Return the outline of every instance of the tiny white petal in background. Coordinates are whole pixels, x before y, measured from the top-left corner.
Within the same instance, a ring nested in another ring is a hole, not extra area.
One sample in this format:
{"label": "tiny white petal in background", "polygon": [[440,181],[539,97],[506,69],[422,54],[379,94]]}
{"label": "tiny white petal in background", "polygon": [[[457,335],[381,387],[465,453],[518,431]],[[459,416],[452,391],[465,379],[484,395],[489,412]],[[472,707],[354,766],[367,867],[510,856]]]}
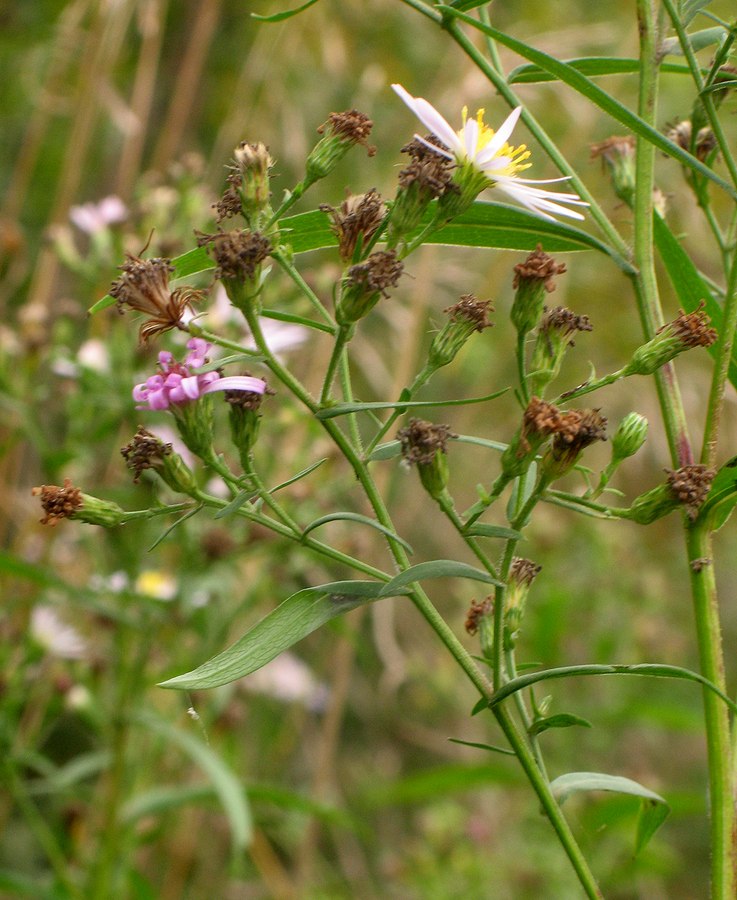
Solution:
{"label": "tiny white petal in background", "polygon": [[34,606],[31,615],[30,630],[33,638],[48,654],[65,659],[82,659],[88,656],[88,647],[86,642],[76,629],[62,621],[53,607],[44,605]]}
{"label": "tiny white petal in background", "polygon": [[77,357],[78,363],[84,367],[99,373],[104,373],[110,371],[110,359],[108,350],[106,344],[102,341],[94,338],[83,342],[78,351]]}
{"label": "tiny white petal in background", "polygon": [[120,223],[126,219],[128,215],[127,207],[119,197],[112,195],[102,199],[97,203],[87,203],[70,207],[69,212],[69,218],[74,225],[86,234],[92,235],[112,224]]}
{"label": "tiny white petal in background", "polygon": [[285,652],[255,672],[240,680],[239,684],[247,691],[263,694],[284,702],[299,702],[316,713],[325,709],[329,695],[329,689],[324,683],[319,681],[304,662],[292,653]]}

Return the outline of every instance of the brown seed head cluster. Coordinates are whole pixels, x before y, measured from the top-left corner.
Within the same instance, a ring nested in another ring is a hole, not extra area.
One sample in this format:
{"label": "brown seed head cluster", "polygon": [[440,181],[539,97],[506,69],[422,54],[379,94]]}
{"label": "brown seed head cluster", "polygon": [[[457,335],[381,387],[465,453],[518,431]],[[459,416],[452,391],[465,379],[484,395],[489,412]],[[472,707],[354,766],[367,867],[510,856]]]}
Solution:
{"label": "brown seed head cluster", "polygon": [[446,452],[447,441],[458,436],[451,432],[450,426],[443,424],[434,424],[430,422],[413,418],[406,427],[400,430],[397,435],[401,442],[403,458],[410,464],[430,464],[438,451]]}
{"label": "brown seed head cluster", "polygon": [[563,338],[580,331],[592,331],[592,326],[587,315],[576,315],[568,308],[560,306],[552,309],[545,309],[540,325],[540,331],[546,332],[557,331]]}
{"label": "brown seed head cluster", "polygon": [[131,441],[120,450],[128,468],[132,470],[134,474],[133,482],[138,484],[142,471],[152,468],[161,463],[164,457],[172,454],[172,443],[165,443],[140,425]]}
{"label": "brown seed head cluster", "polygon": [[453,323],[461,321],[473,324],[474,330],[480,332],[494,324],[489,321],[488,312],[493,312],[494,308],[491,300],[479,301],[473,293],[461,295],[459,302],[443,310]]}
{"label": "brown seed head cluster", "polygon": [[481,619],[488,615],[490,615],[493,609],[493,602],[490,596],[481,601],[472,601],[468,610],[464,626],[466,631],[469,635],[474,636],[478,631]]}
{"label": "brown seed head cluster", "polygon": [[687,515],[693,520],[696,516],[708,493],[716,473],[714,469],[702,464],[693,464],[684,466],[676,470],[665,469],[667,483],[674,497],[686,507]]}
{"label": "brown seed head cluster", "polygon": [[714,343],[718,336],[717,330],[709,326],[710,318],[703,310],[705,304],[703,300],[699,307],[691,313],[686,313],[681,309],[676,319],[660,328],[657,333],[669,330],[672,335],[680,340],[684,347],[690,348],[699,346],[708,347]]}
{"label": "brown seed head cluster", "polygon": [[184,311],[193,309],[193,304],[202,298],[204,292],[190,288],[180,288],[173,291],[169,291],[169,276],[175,270],[169,259],[157,258],[146,260],[129,255],[121,269],[122,275],[111,284],[110,293],[116,300],[118,309],[121,313],[126,306],[149,317],[139,330],[139,340],[144,343],[154,336],[179,326]]}
{"label": "brown seed head cluster", "polygon": [[360,144],[366,147],[369,156],[375,156],[376,148],[368,145],[367,141],[373,126],[373,121],[366,115],[355,109],[340,113],[331,113],[326,122],[317,129],[318,133],[322,134],[327,131],[338,137],[348,144]]}
{"label": "brown seed head cluster", "polygon": [[348,271],[348,281],[350,285],[363,288],[370,293],[379,292],[385,297],[389,297],[388,288],[396,286],[405,268],[394,250],[373,252],[365,262],[354,265]]}
{"label": "brown seed head cluster", "polygon": [[259,265],[271,252],[272,246],[267,237],[260,233],[243,230],[233,230],[226,232],[221,231],[210,235],[201,233],[197,235],[197,246],[210,245],[212,255],[217,263],[216,278],[252,280]]}
{"label": "brown seed head cluster", "polygon": [[343,260],[351,260],[360,238],[364,247],[378,229],[386,214],[386,207],[379,193],[373,189],[367,193],[359,195],[352,195],[346,198],[337,209],[327,204],[321,204],[320,209],[328,214],[332,220],[331,229],[338,238],[340,255]]}
{"label": "brown seed head cluster", "polygon": [[523,454],[529,451],[530,447],[529,438],[533,437],[539,440],[554,433],[561,428],[562,412],[554,405],[534,395],[530,400],[523,416],[520,450]]}
{"label": "brown seed head cluster", "polygon": [[[452,183],[452,171],[455,166],[454,162],[441,154],[433,152],[427,145],[415,138],[403,147],[401,152],[409,154],[412,158],[410,164],[400,171],[398,178],[400,187],[406,189],[415,184],[432,198],[437,198],[450,190],[458,190],[457,186]],[[428,135],[426,140],[442,149],[447,149],[443,143],[434,135]]]}
{"label": "brown seed head cluster", "polygon": [[561,414],[560,423],[554,434],[552,447],[554,455],[564,454],[568,455],[573,454],[578,455],[581,451],[594,442],[606,440],[606,431],[607,419],[601,415],[597,409],[588,409],[584,410],[570,410]]}
{"label": "brown seed head cluster", "polygon": [[514,266],[515,275],[513,281],[513,288],[517,289],[523,280],[543,282],[545,290],[549,293],[555,290],[554,277],[567,271],[565,263],[558,263],[542,250],[542,246],[538,244],[536,249],[521,263]]}
{"label": "brown seed head cluster", "polygon": [[70,478],[65,478],[63,487],[52,485],[44,485],[40,487],[33,487],[32,496],[40,496],[41,502],[45,515],[39,522],[53,526],[63,519],[71,517],[83,504],[81,489],[73,486]]}

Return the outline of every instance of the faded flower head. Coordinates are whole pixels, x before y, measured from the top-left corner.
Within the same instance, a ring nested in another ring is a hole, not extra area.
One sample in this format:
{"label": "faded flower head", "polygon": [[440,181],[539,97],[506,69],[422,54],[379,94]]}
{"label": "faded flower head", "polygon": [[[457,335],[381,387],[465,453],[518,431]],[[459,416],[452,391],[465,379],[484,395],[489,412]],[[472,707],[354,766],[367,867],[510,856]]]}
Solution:
{"label": "faded flower head", "polygon": [[623,375],[650,375],[686,350],[695,347],[709,347],[715,342],[718,336],[717,330],[709,326],[710,318],[703,310],[704,305],[703,300],[699,307],[690,313],[679,310],[678,318],[661,327],[653,338],[635,351],[630,361],[623,370]]}
{"label": "faded flower head", "polygon": [[541,393],[550,382],[558,375],[566,350],[575,344],[571,336],[578,332],[591,331],[592,326],[587,316],[576,314],[564,307],[557,307],[552,309],[543,308],[543,314],[538,330],[532,358],[528,381],[531,392]]}
{"label": "faded flower head", "polygon": [[649,524],[679,508],[684,507],[689,518],[693,520],[697,517],[699,509],[706,499],[716,472],[704,464],[690,464],[675,470],[666,469],[666,482],[642,494],[634,500],[629,509],[620,511],[620,515],[641,524]]}
{"label": "faded flower head", "polygon": [[488,319],[489,310],[493,311],[492,300],[480,301],[472,294],[464,294],[457,303],[445,309],[448,320],[439,333],[433,338],[428,355],[428,364],[435,369],[449,364],[474,332],[480,332],[493,325]]}
{"label": "faded flower head", "polygon": [[372,253],[367,260],[350,267],[341,287],[341,293],[336,310],[336,319],[342,325],[350,325],[367,315],[380,298],[389,296],[388,288],[396,286],[404,270],[403,264],[394,250],[383,250]]}
{"label": "faded flower head", "polygon": [[338,162],[352,146],[359,144],[366,147],[369,156],[375,155],[376,148],[369,145],[367,141],[373,126],[372,120],[366,115],[355,109],[339,113],[331,113],[327,121],[316,130],[324,136],[309,154],[306,163],[306,184],[311,184],[329,174]]}
{"label": "faded flower head", "polygon": [[228,177],[228,186],[221,198],[215,206],[219,222],[226,218],[241,214],[256,227],[260,214],[269,215],[270,186],[269,173],[274,161],[270,156],[268,148],[262,143],[252,144],[243,140],[234,150],[234,160],[230,167],[231,173]]}
{"label": "faded flower head", "polygon": [[96,203],[90,202],[80,205],[71,206],[69,210],[69,219],[79,230],[91,236],[95,235],[112,225],[124,222],[128,215],[127,208],[121,199],[114,195],[110,195]]}
{"label": "faded flower head", "polygon": [[438,499],[445,495],[448,479],[448,471],[446,451],[448,439],[458,437],[450,431],[450,426],[443,424],[436,424],[413,417],[408,425],[399,431],[397,436],[400,440],[403,459],[409,465],[416,464],[422,484],[433,498]]}
{"label": "faded flower head", "polygon": [[597,409],[586,409],[584,410],[569,410],[562,413],[553,437],[552,443],[541,464],[542,475],[552,480],[565,474],[578,460],[585,448],[597,441],[605,441],[607,420]]}
{"label": "faded flower head", "polygon": [[348,196],[337,209],[325,203],[319,207],[331,217],[331,229],[338,239],[340,256],[345,261],[351,260],[358,247],[359,251],[367,245],[381,224],[387,212],[386,207],[379,193],[374,189],[364,194]]}
{"label": "faded flower head", "polygon": [[204,292],[187,287],[169,290],[169,278],[174,269],[169,259],[157,258],[146,260],[129,255],[125,264],[121,267],[122,275],[111,284],[110,293],[116,300],[120,313],[126,307],[143,313],[150,318],[139,329],[139,340],[144,343],[154,336],[179,327],[186,310],[193,311],[193,304],[201,300]]}
{"label": "faded flower head", "polygon": [[555,291],[555,277],[566,272],[566,263],[559,263],[544,251],[539,243],[535,250],[522,262],[514,265],[513,287],[516,291],[510,315],[512,321],[519,334],[526,334],[537,325],[543,312],[545,294]]}
{"label": "faded flower head", "polygon": [[635,179],[635,140],[633,135],[613,136],[601,142],[591,145],[590,150],[592,159],[599,157],[607,168],[611,178],[615,193],[623,202],[630,204],[634,193]]}
{"label": "faded flower head", "polygon": [[125,511],[116,504],[85,494],[78,488],[74,486],[69,478],[65,478],[63,486],[45,485],[33,488],[31,492],[33,496],[39,496],[45,515],[39,522],[53,526],[63,519],[67,518],[108,527],[120,524],[125,520]]}
{"label": "faded flower head", "polygon": [[258,273],[259,266],[271,253],[272,247],[268,238],[260,232],[236,229],[227,232],[219,231],[214,234],[197,234],[197,246],[206,246],[217,263],[215,278],[227,280],[253,280]]}
{"label": "faded flower head", "polygon": [[[515,109],[496,131],[483,121],[484,110],[478,110],[476,118],[469,118],[465,107],[462,114],[463,124],[459,130],[454,130],[440,113],[425,99],[412,97],[400,84],[393,84],[393,89],[418,118],[439,140],[447,150],[428,142],[428,147],[449,159],[454,159],[458,166],[454,181],[461,186],[461,192],[471,199],[486,188],[495,188],[542,217],[552,221],[554,214],[576,219],[584,219],[581,214],[562,205],[588,206],[577,194],[552,192],[541,188],[537,185],[569,180],[565,178],[538,180],[521,178],[519,174],[529,168],[530,152],[524,144],[515,147],[508,143],[521,112],[521,106]],[[425,140],[416,134],[419,141]]]}

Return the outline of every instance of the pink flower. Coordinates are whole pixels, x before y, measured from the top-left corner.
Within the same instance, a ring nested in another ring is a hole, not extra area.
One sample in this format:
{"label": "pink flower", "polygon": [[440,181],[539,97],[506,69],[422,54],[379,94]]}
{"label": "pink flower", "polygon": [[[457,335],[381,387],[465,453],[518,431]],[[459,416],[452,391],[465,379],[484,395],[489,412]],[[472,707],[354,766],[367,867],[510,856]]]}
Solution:
{"label": "pink flower", "polygon": [[266,381],[250,376],[233,376],[223,377],[216,371],[201,373],[194,373],[190,370],[201,368],[208,360],[207,355],[211,345],[202,338],[191,338],[186,345],[190,351],[182,363],[177,362],[171,352],[165,351],[159,352],[159,364],[160,372],[150,377],[143,383],[136,385],[133,390],[133,398],[140,404],[137,408],[157,410],[166,410],[172,405],[181,405],[198,399],[206,394],[216,391],[241,391],[260,394],[264,394],[266,390]]}
{"label": "pink flower", "polygon": [[128,215],[128,211],[124,203],[119,197],[111,195],[96,203],[91,202],[70,207],[69,212],[69,218],[80,230],[90,235],[94,235],[111,225],[124,221]]}

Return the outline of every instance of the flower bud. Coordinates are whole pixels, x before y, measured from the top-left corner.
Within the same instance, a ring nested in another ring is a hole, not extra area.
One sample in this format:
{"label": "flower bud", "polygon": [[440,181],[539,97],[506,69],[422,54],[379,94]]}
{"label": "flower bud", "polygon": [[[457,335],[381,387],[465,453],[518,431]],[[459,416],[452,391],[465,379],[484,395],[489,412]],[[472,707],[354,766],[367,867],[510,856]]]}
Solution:
{"label": "flower bud", "polygon": [[550,293],[555,290],[554,276],[566,272],[566,267],[564,263],[559,264],[538,246],[522,263],[515,265],[514,272],[513,286],[516,292],[510,315],[513,323],[519,334],[525,335],[538,324],[544,308],[545,292]]}
{"label": "flower bud", "polygon": [[267,148],[263,143],[253,144],[244,141],[240,143],[234,152],[234,171],[231,183],[237,192],[240,199],[241,212],[247,221],[256,228],[260,223],[260,219],[271,214],[269,205],[270,195],[269,172],[274,163]]}
{"label": "flower bud", "polygon": [[645,417],[635,412],[630,412],[621,421],[611,439],[612,463],[618,463],[635,454],[645,442],[648,430],[648,422]]}
{"label": "flower bud", "polygon": [[711,346],[717,338],[717,332],[714,328],[708,327],[710,320],[708,316],[703,310],[703,302],[698,308],[689,314],[680,309],[679,315],[675,320],[661,327],[654,337],[636,350],[631,359],[622,371],[622,375],[627,376],[635,374],[644,375],[651,375],[664,365],[689,348],[700,346],[707,347]]}

